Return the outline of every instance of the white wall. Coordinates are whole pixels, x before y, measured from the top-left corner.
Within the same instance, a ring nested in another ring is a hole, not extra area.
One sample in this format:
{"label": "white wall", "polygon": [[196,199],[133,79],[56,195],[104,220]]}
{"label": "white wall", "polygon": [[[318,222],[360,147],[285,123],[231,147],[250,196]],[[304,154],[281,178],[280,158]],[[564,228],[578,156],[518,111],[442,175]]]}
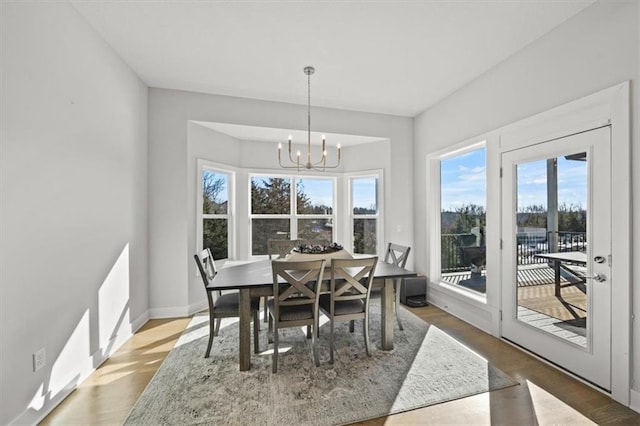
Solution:
{"label": "white wall", "polygon": [[[21,424],[33,424],[83,379],[143,323],[148,309],[147,184],[147,88],[95,33],[68,3],[2,2],[1,9],[1,164],[0,352],[1,384],[0,425],[15,421]],[[32,371],[32,352],[45,347],[47,365],[36,373]]]}
{"label": "white wall", "polygon": [[[186,314],[194,303],[197,285],[188,285],[192,269],[195,235],[191,230],[195,216],[195,202],[189,200],[195,193],[188,188],[195,180],[195,173],[190,171],[195,161],[196,146],[189,148],[188,135],[189,121],[205,121],[278,128],[305,129],[306,106],[161,89],[150,89],[149,102],[149,162],[150,256],[151,316],[170,316]],[[385,240],[392,239],[404,244],[413,244],[413,207],[412,168],[413,121],[409,118],[322,108],[313,108],[314,127],[328,133],[333,133],[383,137],[390,140],[391,148],[388,160],[390,166],[389,185],[399,185],[398,189],[390,193],[385,219]],[[240,146],[240,166],[277,169],[275,151],[276,145],[252,143]],[[398,224],[402,232],[395,232]]]}
{"label": "white wall", "polygon": [[[640,265],[640,224],[637,219],[640,208],[640,173],[635,165],[640,164],[640,121],[638,117],[638,108],[640,72],[639,58],[640,44],[638,1],[612,2],[604,1],[595,4],[428,110],[415,118],[415,131],[416,261],[418,270],[427,270],[427,242],[430,237],[426,225],[427,205],[426,198],[426,155],[447,146],[464,141],[511,123],[628,80],[633,80],[632,110],[633,202],[636,221],[633,230],[633,265]],[[640,329],[637,318],[633,334],[635,393],[640,390]],[[640,314],[640,267],[633,270],[635,312]],[[469,307],[469,317],[483,315]],[[495,192],[497,188],[488,188]]]}

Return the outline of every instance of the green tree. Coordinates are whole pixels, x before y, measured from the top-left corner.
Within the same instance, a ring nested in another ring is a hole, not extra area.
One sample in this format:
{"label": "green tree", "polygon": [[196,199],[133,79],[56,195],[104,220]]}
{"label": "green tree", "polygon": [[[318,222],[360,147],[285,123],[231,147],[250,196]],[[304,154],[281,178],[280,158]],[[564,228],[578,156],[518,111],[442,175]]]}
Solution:
{"label": "green tree", "polygon": [[[203,207],[202,214],[226,214],[228,210],[228,202],[226,197],[222,197],[224,191],[226,187],[226,176],[221,174],[205,171],[202,174]],[[225,219],[204,218],[203,223],[203,248],[209,248],[212,254],[214,259],[223,259],[228,257],[228,221]]]}
{"label": "green tree", "polygon": [[473,227],[479,227],[483,230],[486,225],[486,212],[484,207],[476,204],[471,203],[469,204],[465,204],[455,209],[456,216],[452,227],[453,233],[469,233]]}
{"label": "green tree", "polygon": [[561,232],[586,232],[586,227],[587,211],[578,204],[572,204],[562,203],[558,208],[558,230]]}
{"label": "green tree", "polygon": [[[289,179],[277,178],[251,178],[251,210],[252,214],[291,214],[291,183]],[[260,219],[254,218],[252,221],[252,255],[259,255],[267,254],[267,243],[269,239],[290,239],[290,223],[289,219]]]}
{"label": "green tree", "polygon": [[277,178],[252,178],[251,183],[251,210],[252,214],[290,214],[290,206],[291,184],[289,179]]}
{"label": "green tree", "polygon": [[520,208],[517,214],[517,220],[518,226],[525,227],[538,228],[542,228],[546,229],[547,223],[547,209],[541,204],[536,205],[532,205],[524,206]]}

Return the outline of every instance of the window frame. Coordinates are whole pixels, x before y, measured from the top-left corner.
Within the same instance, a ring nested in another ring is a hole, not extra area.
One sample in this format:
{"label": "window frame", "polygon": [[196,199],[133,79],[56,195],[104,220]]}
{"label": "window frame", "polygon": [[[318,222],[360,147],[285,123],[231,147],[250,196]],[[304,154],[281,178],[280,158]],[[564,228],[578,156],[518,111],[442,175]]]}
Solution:
{"label": "window frame", "polygon": [[[374,170],[363,171],[344,174],[345,182],[345,194],[347,198],[346,209],[344,217],[347,218],[345,229],[345,241],[349,241],[349,250],[355,254],[354,245],[354,219],[376,219],[376,255],[383,256],[385,248],[384,243],[385,236],[384,233],[384,169],[376,169]],[[357,215],[353,213],[353,187],[352,183],[354,179],[373,178],[377,178],[377,214],[373,214]]]}
{"label": "window frame", "polygon": [[[340,204],[337,189],[337,183],[339,176],[332,174],[319,175],[313,174],[296,175],[296,174],[274,173],[271,171],[255,171],[247,174],[248,216],[248,245],[249,249],[248,254],[250,259],[258,259],[267,258],[268,254],[253,255],[253,225],[252,221],[255,219],[288,219],[290,224],[289,239],[299,239],[298,232],[298,219],[331,219],[334,225],[332,232],[332,242],[337,239],[339,229],[336,225],[338,221],[338,217],[337,212]],[[291,181],[290,188],[290,208],[288,214],[255,214],[252,212],[251,197],[251,181],[256,177],[288,179]],[[298,181],[303,179],[330,180],[332,184],[333,199],[332,212],[330,215],[311,214],[301,214],[297,213],[297,189]]]}
{"label": "window frame", "polygon": [[[204,220],[209,219],[227,219],[227,258],[215,260],[226,260],[235,259],[236,249],[236,238],[235,225],[236,221],[235,206],[235,189],[236,169],[228,166],[202,159],[197,159],[197,186],[196,209],[196,248],[198,253],[203,250],[203,244]],[[227,214],[203,214],[203,206],[204,198],[202,184],[202,175],[205,170],[220,174],[227,175]]]}
{"label": "window frame", "polygon": [[487,292],[482,293],[442,280],[442,273],[441,244],[442,239],[441,224],[441,201],[442,197],[441,164],[443,160],[453,158],[483,148],[485,149],[485,174],[486,190],[485,211],[488,218],[489,195],[488,180],[489,146],[488,139],[484,137],[462,143],[453,147],[449,147],[428,155],[427,160],[427,214],[428,232],[430,236],[428,245],[429,257],[428,273],[432,280],[441,288],[474,300],[483,304],[487,304]]}

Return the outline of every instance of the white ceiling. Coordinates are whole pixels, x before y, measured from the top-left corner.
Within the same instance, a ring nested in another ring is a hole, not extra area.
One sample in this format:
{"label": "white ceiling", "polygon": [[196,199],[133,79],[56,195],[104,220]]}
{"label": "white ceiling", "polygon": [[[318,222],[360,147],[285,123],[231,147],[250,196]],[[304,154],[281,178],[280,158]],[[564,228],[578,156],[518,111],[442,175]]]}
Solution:
{"label": "white ceiling", "polygon": [[[281,142],[285,148],[290,135],[294,144],[306,144],[308,137],[307,131],[242,125],[212,122],[192,121],[196,124],[228,135],[240,140],[249,141]],[[323,133],[312,131],[310,134],[313,144],[318,144],[322,141],[322,136],[326,136],[326,142],[327,146],[336,146],[339,144],[344,147],[386,140],[385,138],[366,136],[353,135],[329,133]]]}
{"label": "white ceiling", "polygon": [[149,86],[303,104],[307,102],[306,77],[302,70],[305,65],[313,65],[317,72],[311,79],[311,105],[413,117],[504,60],[591,4],[595,0],[527,0],[337,1],[162,1],[84,0],[71,3]]}

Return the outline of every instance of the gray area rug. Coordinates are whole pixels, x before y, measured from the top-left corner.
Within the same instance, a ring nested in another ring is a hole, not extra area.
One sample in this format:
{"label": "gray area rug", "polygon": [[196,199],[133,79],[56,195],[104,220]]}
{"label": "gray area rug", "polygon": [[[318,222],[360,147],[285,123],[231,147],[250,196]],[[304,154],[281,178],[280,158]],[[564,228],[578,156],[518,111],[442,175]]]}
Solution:
{"label": "gray area rug", "polygon": [[373,357],[366,357],[361,320],[357,322],[355,332],[349,334],[348,323],[336,323],[336,353],[334,365],[329,364],[328,323],[321,326],[320,348],[321,366],[314,367],[310,340],[305,339],[305,329],[292,328],[280,330],[280,350],[278,373],[271,374],[271,348],[267,344],[266,324],[261,322],[261,354],[252,354],[250,372],[238,371],[238,328],[236,320],[224,321],[219,336],[214,339],[211,357],[204,359],[208,333],[208,316],[196,315],[136,403],[125,422],[129,425],[193,425],[197,424],[268,425],[324,425],[345,424],[397,413],[515,385],[515,381],[445,333],[402,308],[403,331],[398,330],[396,322],[394,351],[386,352],[376,348],[380,341],[380,303],[373,300],[370,324]]}

